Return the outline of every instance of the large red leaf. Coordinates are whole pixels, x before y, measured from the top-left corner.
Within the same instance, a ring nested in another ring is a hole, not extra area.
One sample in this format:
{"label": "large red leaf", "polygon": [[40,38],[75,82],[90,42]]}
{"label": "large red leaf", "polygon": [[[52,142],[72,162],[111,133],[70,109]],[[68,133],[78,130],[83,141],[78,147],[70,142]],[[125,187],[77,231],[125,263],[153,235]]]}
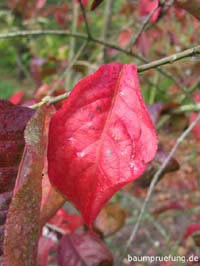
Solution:
{"label": "large red leaf", "polygon": [[109,250],[99,236],[98,236],[93,233],[87,232],[82,233],[73,233],[69,235],[66,235],[61,239],[58,250],[58,260],[59,266],[78,266],[76,265],[83,266],[99,266],[103,265],[108,266],[112,266],[113,262],[112,255]]}
{"label": "large red leaf", "polygon": [[50,124],[48,152],[48,161],[49,165],[48,170],[50,180],[67,198],[71,200],[82,213],[87,223],[91,225],[96,216],[105,203],[114,193],[127,183],[139,177],[146,168],[147,164],[152,160],[156,152],[157,146],[157,139],[155,130],[141,96],[136,66],[114,63],[101,66],[98,71],[82,80],[77,84],[62,108],[53,116]]}

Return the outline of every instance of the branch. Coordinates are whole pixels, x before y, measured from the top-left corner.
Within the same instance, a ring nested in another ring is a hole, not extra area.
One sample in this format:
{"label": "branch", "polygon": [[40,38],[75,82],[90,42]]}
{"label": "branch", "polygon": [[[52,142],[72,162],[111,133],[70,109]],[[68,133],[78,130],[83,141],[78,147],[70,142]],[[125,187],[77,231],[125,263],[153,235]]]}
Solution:
{"label": "branch", "polygon": [[[92,36],[88,37],[87,35],[76,32],[72,32],[65,30],[32,30],[30,31],[19,31],[3,33],[0,34],[0,39],[5,39],[21,37],[35,36],[50,35],[57,35],[82,39],[97,43],[98,44],[112,48],[118,51],[136,58],[143,62],[147,62],[148,61],[139,55],[130,51],[128,51],[112,43],[93,37]],[[172,55],[170,56],[165,57],[161,59],[153,61],[149,63],[142,65],[141,64],[138,68],[138,72],[141,72],[167,64],[170,64],[187,57],[193,56],[199,54],[200,54],[200,45],[194,47]]]}
{"label": "branch", "polygon": [[123,256],[125,256],[124,255],[134,239],[137,233],[141,223],[146,209],[151,197],[152,193],[154,190],[154,188],[160,176],[166,167],[170,160],[174,155],[178,147],[185,139],[191,131],[197,124],[200,120],[200,113],[195,120],[190,125],[180,136],[177,140],[175,144],[171,150],[168,156],[159,169],[154,176],[151,183],[146,197],[143,204],[139,215],[137,221],[129,238],[127,241],[126,248],[125,248]]}
{"label": "branch", "polygon": [[21,31],[2,33],[0,35],[0,39],[6,39],[20,37],[36,36],[51,35],[63,36],[67,37],[78,38],[92,42],[107,47],[112,48],[129,56],[137,58],[137,59],[146,64],[138,66],[138,72],[141,72],[154,68],[158,71],[163,75],[173,80],[182,90],[186,95],[188,98],[188,94],[177,80],[169,72],[159,67],[166,64],[172,63],[181,59],[200,53],[200,47],[199,45],[195,47],[186,50],[182,52],[171,55],[172,56],[165,57],[159,60],[153,61],[149,63],[146,59],[141,56],[137,54],[122,48],[114,44],[104,40],[98,39],[94,37],[79,33],[80,32],[72,32],[64,30],[34,30],[30,31]]}
{"label": "branch", "polygon": [[[167,57],[165,57],[161,59],[153,61],[150,63],[142,65],[138,67],[138,73],[143,72],[153,68],[159,67],[161,65],[172,63],[174,62],[182,59],[193,55],[200,54],[200,45],[197,46],[189,49],[188,49],[179,53],[177,53]],[[51,97],[51,101],[47,103],[52,103],[53,100],[53,104],[54,103],[58,101],[56,99],[60,99],[56,97],[55,102],[53,99],[53,97]],[[61,94],[61,100],[66,98],[65,97],[68,97],[68,94],[64,94],[64,97],[63,99],[62,96]],[[183,88],[183,92],[188,96],[188,92],[186,92]],[[194,107],[194,110],[198,110],[199,107]],[[162,74],[163,70],[163,69],[159,68],[159,69]],[[100,40],[99,40],[98,41],[102,43],[104,42]],[[45,101],[44,103],[42,99],[43,104],[48,102]],[[33,108],[37,108],[35,104]],[[192,110],[193,106],[190,110],[190,111]],[[183,112],[183,110],[180,111]],[[168,71],[167,74],[168,76]],[[38,104],[40,104],[39,102]],[[196,108],[198,109],[195,109]]]}
{"label": "branch", "polygon": [[142,65],[138,67],[138,72],[141,72],[167,64],[170,64],[182,59],[185,58],[197,55],[198,54],[200,54],[200,45],[194,47],[183,51],[163,58],[158,60],[153,61],[149,63]]}
{"label": "branch", "polygon": [[84,34],[77,32],[72,32],[65,30],[30,30],[28,31],[19,31],[3,33],[0,34],[0,39],[10,39],[20,37],[38,36],[51,35],[63,36],[67,37],[78,38],[99,44],[107,47],[112,48],[127,55],[132,56],[143,62],[147,62],[146,60],[137,54],[134,53],[126,50],[112,43],[90,36],[89,38],[86,34]]}

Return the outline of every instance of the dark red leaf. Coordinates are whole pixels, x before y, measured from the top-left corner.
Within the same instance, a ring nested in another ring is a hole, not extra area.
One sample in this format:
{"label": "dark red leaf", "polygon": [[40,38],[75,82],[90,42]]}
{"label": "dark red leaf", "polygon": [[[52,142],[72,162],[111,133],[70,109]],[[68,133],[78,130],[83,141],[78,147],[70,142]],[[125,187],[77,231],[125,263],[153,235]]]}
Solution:
{"label": "dark red leaf", "polygon": [[92,11],[96,9],[103,1],[104,0],[93,0],[91,7],[91,9]]}
{"label": "dark red leaf", "polygon": [[99,70],[80,81],[76,86],[63,106],[53,117],[50,124],[48,152],[48,168],[49,178],[56,188],[64,194],[68,199],[72,201],[81,212],[86,222],[91,225],[96,216],[104,205],[116,191],[129,182],[134,180],[140,176],[146,168],[148,163],[153,159],[157,148],[157,138],[155,130],[142,98],[140,91],[137,69],[135,65],[125,65],[117,63],[103,65]]}
{"label": "dark red leaf", "polygon": [[98,266],[103,265],[108,266],[112,266],[113,262],[112,255],[109,250],[104,243],[98,236],[93,233],[87,232],[82,233],[74,233],[65,236],[61,239],[60,244],[58,250],[58,258],[59,266],[78,266],[76,265],[83,266]]}
{"label": "dark red leaf", "polygon": [[10,205],[5,227],[4,246],[4,266],[36,265],[36,260],[37,246],[40,229],[40,225],[39,221],[40,217],[40,206],[42,190],[41,188],[44,159],[46,145],[44,132],[46,117],[48,114],[45,107],[41,107],[28,123],[25,132],[25,140],[26,144],[21,162],[20,164],[12,201]]}
{"label": "dark red leaf", "polygon": [[18,106],[14,105],[8,101],[4,100],[0,100],[0,193],[10,191],[14,188],[15,180],[17,175],[18,167],[23,152],[24,144],[24,130],[27,122],[33,114],[35,112],[31,109],[26,107]]}

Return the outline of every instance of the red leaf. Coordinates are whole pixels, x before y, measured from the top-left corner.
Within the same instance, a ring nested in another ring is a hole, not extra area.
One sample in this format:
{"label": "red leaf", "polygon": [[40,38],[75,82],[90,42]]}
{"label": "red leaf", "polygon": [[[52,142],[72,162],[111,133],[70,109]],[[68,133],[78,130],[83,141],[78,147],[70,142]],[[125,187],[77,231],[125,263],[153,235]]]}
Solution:
{"label": "red leaf", "polygon": [[60,244],[58,250],[58,258],[59,266],[78,266],[76,265],[85,266],[98,266],[102,265],[111,266],[113,265],[112,260],[112,255],[109,250],[105,245],[103,241],[96,235],[92,233],[88,232],[82,233],[74,233],[65,236],[61,239]]}
{"label": "red leaf", "polygon": [[96,9],[103,1],[104,0],[93,0],[91,7],[91,9],[92,11]]}
{"label": "red leaf", "polygon": [[183,238],[185,240],[186,239],[195,233],[200,231],[200,224],[190,224],[186,229],[186,231]]}
{"label": "red leaf", "polygon": [[[139,6],[139,10],[140,16],[147,16],[152,12],[153,12],[154,9],[159,6],[159,0],[140,0]],[[154,13],[151,18],[151,22],[155,22],[158,18],[160,12],[160,8],[158,8]]]}
{"label": "red leaf", "polygon": [[74,231],[78,228],[84,224],[82,217],[78,215],[74,214],[67,214],[67,212],[63,209],[59,209],[54,217],[50,219],[48,223],[51,224],[52,224],[59,228],[64,232],[62,233],[70,233]]}
{"label": "red leaf", "polygon": [[4,266],[36,265],[36,260],[37,246],[40,229],[39,217],[40,209],[40,204],[42,193],[41,185],[42,179],[42,173],[46,144],[44,132],[46,116],[48,114],[45,107],[41,107],[28,123],[25,132],[25,137],[26,145],[19,169],[13,197],[9,209],[5,227],[4,252]]}
{"label": "red leaf", "polygon": [[16,92],[10,97],[9,101],[14,104],[16,104],[16,105],[21,103],[24,95],[24,91],[22,90],[20,90]]}
{"label": "red leaf", "polygon": [[63,106],[53,117],[50,124],[48,154],[48,161],[49,165],[48,170],[50,180],[55,186],[59,190],[81,211],[86,222],[91,225],[96,216],[104,205],[116,191],[129,182],[134,180],[140,176],[145,170],[147,165],[154,157],[157,147],[157,138],[155,130],[141,96],[136,66],[114,63],[101,66],[98,71],[80,81],[76,86]]}

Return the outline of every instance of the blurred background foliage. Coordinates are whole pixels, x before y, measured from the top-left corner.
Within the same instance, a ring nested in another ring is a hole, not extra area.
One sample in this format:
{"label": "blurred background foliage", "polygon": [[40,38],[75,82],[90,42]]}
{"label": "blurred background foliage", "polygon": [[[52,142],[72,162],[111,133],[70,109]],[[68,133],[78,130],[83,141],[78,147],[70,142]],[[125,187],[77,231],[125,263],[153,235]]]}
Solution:
{"label": "blurred background foliage", "polygon": [[[0,54],[1,58],[0,67],[1,80],[0,87],[0,98],[8,98],[15,91],[22,89],[29,95],[34,93],[38,86],[45,82],[52,86],[53,82],[58,79],[68,65],[83,43],[82,39],[72,39],[68,37],[49,35],[45,35],[38,37],[33,37],[10,39],[2,39],[0,42]],[[167,11],[163,12],[155,23],[150,22],[135,44],[130,48],[133,52],[150,61],[180,51],[198,43],[200,38],[199,34],[197,34],[199,23],[195,18],[183,10],[180,10],[170,7]],[[15,0],[7,1],[3,0],[0,4],[0,32],[6,32],[24,30],[47,29],[61,29],[72,30],[74,19],[75,31],[85,33],[85,25],[80,10],[73,11],[72,1],[46,1],[45,5],[38,10],[35,6],[35,1],[28,1],[20,0],[17,5]],[[105,28],[107,2],[105,1],[93,12],[90,11],[90,5],[86,5],[86,10],[90,29],[93,36],[99,39],[103,39],[105,34],[107,41],[118,45],[122,48],[126,48],[132,36],[138,32],[144,20],[140,15],[138,11],[138,1],[133,1],[117,0],[112,3],[108,28]],[[170,65],[164,68],[170,71],[171,78],[161,75],[155,70],[149,71],[141,75],[141,81],[144,97],[147,103],[153,103],[159,100],[167,102],[171,100],[171,94],[173,94],[173,100],[182,103],[189,102],[188,97],[182,95],[181,89],[188,89],[195,85],[199,68],[199,58],[195,57],[183,60],[177,64]],[[104,62],[119,61],[125,63],[131,63],[142,64],[140,60],[110,48],[106,49],[106,56],[103,56],[103,47],[93,42],[89,42],[84,49],[77,61],[71,69],[70,74],[63,78],[61,89],[70,90],[77,81],[82,77],[91,72]],[[41,63],[40,70],[40,82],[33,74],[33,59],[40,59],[34,66],[36,69]],[[73,12],[78,12],[77,17],[74,18]]]}

